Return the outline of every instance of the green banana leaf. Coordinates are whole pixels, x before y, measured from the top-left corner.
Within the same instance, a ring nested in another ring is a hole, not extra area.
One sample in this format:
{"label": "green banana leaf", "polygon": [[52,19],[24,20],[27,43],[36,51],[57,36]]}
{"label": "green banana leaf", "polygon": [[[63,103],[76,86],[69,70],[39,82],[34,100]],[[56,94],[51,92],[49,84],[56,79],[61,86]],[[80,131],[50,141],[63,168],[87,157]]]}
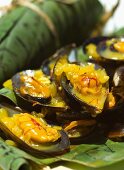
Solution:
{"label": "green banana leaf", "polygon": [[28,170],[31,168],[32,164],[30,164],[30,161],[34,162],[38,167],[38,165],[43,166],[50,165],[51,167],[51,163],[63,161],[74,163],[78,163],[80,167],[85,165],[86,167],[93,168],[100,168],[108,166],[110,167],[110,165],[117,163],[123,160],[124,160],[124,143],[113,142],[109,140],[104,144],[83,144],[73,147],[70,152],[63,155],[59,157],[47,158],[41,158],[35,157],[15,147],[6,145],[6,143],[2,141],[0,141],[0,153],[1,157],[0,162],[0,167],[4,170],[20,170],[18,169],[22,166],[26,169],[24,170]]}
{"label": "green banana leaf", "polygon": [[14,74],[19,71],[29,68],[35,68],[40,66],[43,59],[51,55],[60,47],[68,44],[74,42],[78,44],[82,44],[83,40],[90,36],[91,33],[100,20],[104,12],[104,8],[103,7],[98,0],[85,0],[65,1],[45,0],[43,3],[39,2],[38,4],[34,2],[43,13],[45,13],[51,21],[55,27],[58,38],[55,37],[55,36],[48,26],[46,22],[42,17],[32,10],[28,8],[24,7],[19,7],[15,8],[10,12],[9,12],[0,19],[0,87],[4,81],[8,79]]}
{"label": "green banana leaf", "polygon": [[17,148],[12,146],[8,146],[4,141],[0,140],[0,168],[2,168],[2,170],[18,170],[22,168],[24,170],[31,170],[31,165],[30,161],[35,162],[35,164],[42,166],[44,166],[48,164],[50,164],[56,161],[58,159],[56,158],[37,158]]}
{"label": "green banana leaf", "polygon": [[0,101],[2,101],[7,100],[5,99],[11,100],[12,103],[16,105],[17,105],[16,97],[15,96],[13,91],[7,88],[4,88],[0,89]]}
{"label": "green banana leaf", "polygon": [[124,143],[114,142],[109,140],[104,144],[82,144],[78,146],[77,146],[68,153],[62,156],[61,159],[64,160],[73,162],[84,165],[89,167],[96,168],[104,167],[120,161],[124,160],[124,151],[123,146],[124,148]]}

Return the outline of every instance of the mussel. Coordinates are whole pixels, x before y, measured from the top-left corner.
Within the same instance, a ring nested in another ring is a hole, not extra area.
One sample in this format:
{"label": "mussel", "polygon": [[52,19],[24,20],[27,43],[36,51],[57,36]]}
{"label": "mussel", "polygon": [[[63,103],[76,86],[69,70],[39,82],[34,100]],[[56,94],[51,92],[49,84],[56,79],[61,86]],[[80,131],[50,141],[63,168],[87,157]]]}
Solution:
{"label": "mussel", "polygon": [[70,143],[67,135],[62,128],[54,125],[50,125],[46,123],[46,121],[41,118],[36,117],[28,113],[22,112],[11,107],[4,105],[0,105],[0,115],[1,113],[0,120],[0,127],[7,136],[17,143],[19,147],[37,156],[51,156],[61,154],[69,150],[69,145]]}
{"label": "mussel", "polygon": [[115,70],[115,69],[124,64],[124,49],[123,51],[124,45],[124,39],[119,37],[95,37],[97,38],[92,38],[86,41],[83,45],[83,51],[87,54],[89,55],[89,59],[93,62],[98,63],[103,67],[107,70],[106,71],[110,78],[110,83],[111,83]]}
{"label": "mussel", "polygon": [[71,44],[67,46],[58,50],[55,54],[48,58],[43,61],[41,67],[42,70],[45,74],[50,76],[52,80],[53,74],[54,64],[55,66],[57,59],[58,61],[58,58],[66,56],[70,62],[74,62],[77,61],[77,51],[76,46],[75,44]]}
{"label": "mussel", "polygon": [[71,144],[83,143],[84,141],[87,142],[88,142],[89,135],[90,136],[95,132],[93,132],[95,128],[97,123],[96,124],[96,120],[91,118],[92,119],[86,119],[71,121],[67,121],[63,126],[64,129],[67,133],[69,137]]}
{"label": "mussel", "polygon": [[97,46],[97,50],[100,56],[107,60],[113,60],[120,61],[124,61],[124,38],[113,38],[105,41],[101,41]]}
{"label": "mussel", "polygon": [[105,41],[111,38],[111,37],[104,36],[100,36],[98,37],[90,38],[86,40],[83,44],[82,49],[83,47],[83,53],[87,54],[89,57],[90,61],[97,62],[101,61],[102,59],[98,53],[97,51],[97,47],[100,42]]}
{"label": "mussel", "polygon": [[106,133],[106,129],[107,129],[105,125],[103,124],[99,124],[96,119],[92,118],[88,119],[85,119],[73,121],[68,121],[64,123],[66,124],[63,124],[63,127],[64,129],[67,133],[69,137],[70,141],[70,143],[74,145],[77,144],[86,143],[84,144],[93,143],[103,143],[107,140]]}
{"label": "mussel", "polygon": [[19,106],[30,111],[34,110],[39,111],[41,110],[41,107],[46,107],[50,109],[61,111],[66,110],[68,107],[64,101],[61,97],[57,92],[57,89],[55,83],[50,80],[49,76],[47,76],[40,70],[28,70],[18,73],[12,77],[12,81],[13,89],[15,93],[17,100]]}
{"label": "mussel", "polygon": [[108,138],[114,141],[123,142],[124,140],[124,124],[122,123],[118,123],[116,122],[110,130],[108,134]]}
{"label": "mussel", "polygon": [[118,67],[115,71],[115,73],[113,77],[113,92],[118,95],[124,99],[124,66],[122,66]]}
{"label": "mussel", "polygon": [[[105,102],[109,91],[108,86],[108,80],[109,78],[106,73],[104,69],[99,68],[95,68],[95,65],[93,64],[80,65],[76,64],[67,64],[67,62],[64,66],[64,63],[62,68],[61,68],[59,77],[61,86],[67,99],[66,99],[68,103],[72,108],[80,110],[86,110],[92,114],[92,116],[96,116],[97,114],[101,113],[104,107]],[[55,75],[57,71],[58,74],[59,72],[59,68],[58,70],[56,69]]]}
{"label": "mussel", "polygon": [[56,112],[56,117],[59,123],[60,121],[61,123],[68,120],[69,121],[79,120],[86,119],[91,119],[92,118],[90,113],[88,111],[84,110],[76,111],[76,109],[74,110],[68,109],[70,110],[68,110],[64,112]]}

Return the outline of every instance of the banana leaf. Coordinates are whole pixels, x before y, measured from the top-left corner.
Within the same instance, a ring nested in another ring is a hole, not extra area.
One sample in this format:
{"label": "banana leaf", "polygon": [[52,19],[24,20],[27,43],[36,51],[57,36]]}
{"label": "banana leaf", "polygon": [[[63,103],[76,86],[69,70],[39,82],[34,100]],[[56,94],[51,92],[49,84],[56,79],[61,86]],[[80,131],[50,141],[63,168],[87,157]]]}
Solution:
{"label": "banana leaf", "polygon": [[[42,168],[48,164],[50,164],[56,161],[58,159],[56,158],[44,158],[40,159],[42,158],[37,158],[15,147],[7,145],[4,141],[0,139],[0,158],[1,156],[0,163],[0,168],[2,168],[2,170],[17,170],[21,169],[26,170],[30,170],[34,168],[31,168],[35,165],[35,170],[38,170]],[[33,161],[35,164],[32,164]]]}
{"label": "banana leaf", "polygon": [[90,170],[94,170],[95,167],[99,170],[108,169],[116,169],[113,167],[119,167],[119,162],[122,168],[123,167],[120,162],[120,161],[124,160],[124,153],[123,146],[124,148],[124,143],[113,142],[109,140],[104,144],[83,144],[73,147],[70,152],[58,157],[46,158],[42,157],[38,158],[31,155],[17,148],[12,146],[8,146],[4,141],[0,140],[0,153],[1,157],[0,162],[0,168],[2,168],[2,170],[18,170],[22,168],[26,170],[34,169],[33,167],[35,166],[35,170],[40,170],[42,166],[43,167],[48,165],[52,167],[56,165],[60,165],[61,163],[66,165],[68,161],[68,165],[74,165],[74,163],[75,163],[79,164],[77,165],[78,169],[82,167],[82,169]]}
{"label": "banana leaf", "polygon": [[16,105],[17,105],[16,97],[15,96],[13,91],[7,88],[3,88],[1,89],[0,90],[0,101],[4,101],[7,102],[8,101],[9,103],[10,99],[12,103]]}
{"label": "banana leaf", "polygon": [[91,33],[100,20],[104,12],[104,8],[103,7],[98,0],[77,0],[73,1],[69,0],[64,1],[58,0],[60,1],[54,0],[47,0],[37,3],[32,1],[33,5],[37,5],[38,9],[40,9],[50,20],[54,26],[57,34],[57,36],[52,32],[45,19],[43,18],[30,8],[20,6],[15,8],[9,12],[0,19],[0,87],[3,82],[17,72],[29,68],[36,68],[40,66],[43,59],[51,55],[60,47],[73,42],[80,44],[84,41],[83,40],[90,36]]}

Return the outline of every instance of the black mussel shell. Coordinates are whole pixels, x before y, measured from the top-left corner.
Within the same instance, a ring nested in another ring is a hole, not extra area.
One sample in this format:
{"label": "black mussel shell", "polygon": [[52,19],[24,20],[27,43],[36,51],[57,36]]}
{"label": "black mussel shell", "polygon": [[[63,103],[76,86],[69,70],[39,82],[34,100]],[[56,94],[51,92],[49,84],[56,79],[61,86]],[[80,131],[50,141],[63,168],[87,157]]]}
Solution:
{"label": "black mussel shell", "polygon": [[56,117],[58,121],[58,122],[62,123],[66,121],[83,120],[81,119],[91,119],[92,118],[90,113],[85,110],[77,111],[73,110],[69,110],[65,112],[58,112],[56,113]]}
{"label": "black mussel shell", "polygon": [[[64,111],[68,109],[68,106],[66,104],[63,106],[61,106],[53,104],[53,101],[51,96],[45,97],[47,98],[41,97],[35,97],[27,94],[25,95],[21,94],[20,89],[21,86],[23,86],[23,83],[21,81],[20,75],[24,74],[29,75],[29,77],[34,75],[35,70],[27,70],[25,71],[24,71],[20,73],[18,73],[12,77],[12,83],[14,92],[17,100],[18,106],[29,111],[34,111],[32,110],[39,112],[40,112],[42,107],[48,108],[48,109],[56,111]],[[62,101],[64,102],[63,99]]]}
{"label": "black mussel shell", "polygon": [[114,95],[115,101],[113,102],[115,102],[113,106],[112,107],[108,106],[108,103],[105,107],[102,113],[100,114],[96,117],[98,123],[99,122],[101,124],[105,125],[107,128],[108,129],[107,132],[113,127],[113,123],[114,124],[117,122],[123,123],[124,121],[123,122],[124,118],[124,106],[123,108],[124,104],[124,101],[120,96],[116,95],[115,97]]}
{"label": "black mussel shell", "polygon": [[110,76],[110,80],[111,82],[116,69],[122,65],[124,65],[124,52],[121,52],[116,49],[115,49],[114,45],[119,42],[124,42],[124,39],[122,38],[111,38],[111,39],[100,42],[97,47],[97,51],[98,53],[101,57],[103,61],[101,64],[106,70],[108,74]]}
{"label": "black mussel shell", "polygon": [[[94,63],[98,63],[100,65],[104,68],[105,68],[106,71],[110,78],[109,83],[110,81],[110,89],[112,85],[112,79],[116,68],[123,64],[122,60],[116,59],[115,61],[116,55],[117,54],[122,55],[115,51],[115,50],[112,45],[109,47],[105,44],[108,44],[105,42],[111,41],[113,39],[118,39],[115,37],[94,37],[96,38],[92,38],[85,41],[87,42],[84,42],[83,49],[83,51],[84,53],[89,55],[89,61]],[[95,46],[89,46],[89,49],[88,47],[88,45],[89,45],[92,44]],[[109,49],[107,53],[106,55],[106,49]],[[89,50],[89,53],[87,49],[88,48]],[[90,49],[91,47],[91,51]],[[112,56],[111,54],[112,52]],[[115,57],[112,57],[113,56]]]}
{"label": "black mussel shell", "polygon": [[43,72],[45,74],[49,76],[52,76],[54,66],[56,62],[59,52],[56,52],[54,55],[46,59],[42,62],[41,69]]}
{"label": "black mussel shell", "polygon": [[[104,143],[106,139],[105,133],[105,129],[103,127],[101,128],[97,123],[95,119],[84,119],[82,120],[75,121],[69,122],[68,122],[63,125],[64,129],[68,134],[70,141],[71,144],[75,144],[88,143]],[[74,126],[70,127],[69,126],[74,123],[75,124],[77,122],[83,122],[76,125],[78,126]]]}
{"label": "black mussel shell", "polygon": [[52,77],[54,66],[55,65],[57,60],[61,57],[67,55],[67,58],[69,62],[75,62],[77,59],[77,51],[75,47],[77,46],[74,44],[72,44],[67,46],[63,48],[62,48],[59,50],[52,56],[43,61],[41,67],[42,71],[47,75],[51,76],[52,79]]}
{"label": "black mussel shell", "polygon": [[99,37],[95,37],[87,39],[83,44],[82,49],[83,49],[83,53],[88,56],[88,61],[91,61],[89,62],[100,64],[102,66],[104,66],[103,61],[104,63],[104,59],[102,58],[101,57],[97,51],[97,46],[98,46],[100,42],[105,41],[111,38],[112,37],[104,36],[97,36]]}
{"label": "black mussel shell", "polygon": [[124,99],[124,66],[121,66],[117,68],[114,74],[113,79],[113,90],[114,94],[118,95]]}
{"label": "black mussel shell", "polygon": [[124,123],[119,123],[115,122],[117,123],[113,125],[113,126],[108,133],[108,138],[114,141],[123,142],[124,140]]}
{"label": "black mussel shell", "polygon": [[112,37],[104,36],[100,36],[96,37],[90,38],[85,41],[84,42],[82,47],[83,49],[83,51],[86,55],[87,53],[87,46],[90,44],[95,44],[96,46],[102,41],[104,41],[109,39]]}
{"label": "black mussel shell", "polygon": [[[27,143],[11,132],[9,128],[6,126],[2,120],[1,118],[0,120],[0,127],[1,129],[4,133],[18,144],[18,146],[26,151],[31,153],[32,155],[41,156],[53,156],[65,153],[66,152],[69,150],[69,146],[70,144],[68,136],[64,130],[58,130],[59,135],[60,133],[60,138],[56,141],[55,142],[41,143],[37,143],[37,145],[31,145]],[[19,111],[17,108],[17,110],[12,107],[4,105],[0,105],[0,108],[3,108],[7,110],[9,118],[13,116],[13,114],[19,114]],[[24,113],[22,112],[20,112],[20,113]]]}

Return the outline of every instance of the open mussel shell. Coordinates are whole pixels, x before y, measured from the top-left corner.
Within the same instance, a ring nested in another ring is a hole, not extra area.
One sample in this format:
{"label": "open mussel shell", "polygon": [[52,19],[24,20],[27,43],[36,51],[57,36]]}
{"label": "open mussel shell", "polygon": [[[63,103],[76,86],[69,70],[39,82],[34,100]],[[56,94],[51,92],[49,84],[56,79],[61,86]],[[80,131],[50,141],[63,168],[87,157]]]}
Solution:
{"label": "open mussel shell", "polygon": [[88,61],[95,63],[99,63],[103,60],[100,55],[99,55],[97,51],[97,47],[100,42],[105,41],[111,38],[112,37],[104,36],[100,36],[96,37],[90,38],[85,41],[84,42],[82,46],[83,52],[85,54],[88,56]]}
{"label": "open mussel shell", "polygon": [[52,76],[54,66],[56,62],[59,52],[58,50],[54,55],[46,59],[42,62],[41,68],[44,73],[49,76]]}
{"label": "open mussel shell", "polygon": [[[104,37],[97,37],[86,40],[83,45],[83,52],[89,56],[89,61],[95,63],[97,63],[103,67],[106,71],[110,78],[110,88],[112,85],[112,79],[116,68],[123,64],[123,60],[122,59],[120,60],[119,58],[123,58],[122,55],[122,53],[118,52],[115,49],[114,51],[113,45],[110,45],[112,41],[113,44],[113,39],[118,39],[120,38],[112,37],[106,37],[102,36]],[[117,57],[118,55],[122,57]]]}
{"label": "open mussel shell", "polygon": [[87,47],[89,44],[93,44],[97,46],[101,41],[104,41],[110,38],[111,37],[103,36],[100,36],[96,37],[90,38],[85,41],[84,42],[82,46],[83,50],[84,53],[87,54]]}
{"label": "open mussel shell", "polygon": [[117,95],[118,95],[124,99],[124,66],[122,66],[118,67],[115,71],[115,73],[113,77],[113,92]]}
{"label": "open mussel shell", "polygon": [[124,123],[119,123],[115,122],[117,123],[113,125],[113,126],[108,133],[108,138],[114,141],[123,142],[124,140]]}
{"label": "open mussel shell", "polygon": [[[14,92],[17,100],[18,106],[25,109],[29,111],[35,111],[40,112],[42,107],[44,107],[51,110],[58,111],[64,111],[68,109],[68,107],[62,99],[62,98],[58,96],[54,99],[52,98],[52,94],[46,97],[39,96],[40,92],[38,90],[38,96],[33,96],[30,92],[28,95],[28,87],[30,88],[32,86],[32,90],[34,88],[33,86],[29,84],[21,81],[21,76],[25,75],[34,81],[34,79],[38,85],[37,86],[36,92],[40,85],[41,86],[42,86],[39,81],[35,80],[34,78],[35,70],[28,70],[15,74],[12,78],[12,83]],[[26,89],[26,92],[27,94],[22,94],[20,90],[21,88],[21,87]],[[47,86],[47,84],[45,85],[43,85],[43,87]],[[57,104],[59,103],[62,103],[62,105]],[[45,89],[45,92],[47,92],[47,89]],[[48,80],[49,81],[50,81],[49,77]],[[54,103],[59,102],[56,104]],[[47,80],[42,80],[45,81]],[[50,83],[52,83],[51,81]],[[55,90],[56,92],[56,89]]]}
{"label": "open mussel shell", "polygon": [[[109,88],[108,84],[108,80],[103,84],[102,85],[99,92],[99,95],[95,95],[90,92],[90,97],[88,97],[89,96],[89,92],[85,94],[85,96],[84,98],[82,92],[81,92],[75,89],[75,86],[72,84],[71,84],[70,80],[68,80],[66,73],[63,72],[61,76],[61,80],[60,80],[62,88],[63,88],[65,96],[66,96],[66,101],[71,107],[72,108],[76,110],[85,110],[90,113],[91,113],[92,116],[96,116],[97,114],[101,113],[104,107],[105,102],[108,94]],[[84,75],[81,75],[85,77],[81,79],[81,80],[84,85],[88,79],[88,84],[92,85],[90,84],[90,80],[92,81],[89,76],[88,78],[86,73],[86,71]],[[96,89],[98,88],[97,83],[97,79],[96,79],[92,77],[93,80],[95,84]],[[85,65],[81,65],[81,67],[85,67]],[[96,70],[100,68],[102,67],[97,67]],[[88,85],[86,89],[90,88]],[[93,100],[95,103],[96,104],[92,103]],[[106,76],[107,76],[105,72],[104,72]],[[79,86],[81,85],[79,84],[78,84]],[[86,96],[87,97],[87,101],[86,98]],[[96,100],[97,102],[95,102]],[[84,83],[83,82],[84,80]]]}
{"label": "open mussel shell", "polygon": [[70,121],[66,122],[63,126],[64,129],[67,133],[69,137],[70,141],[70,143],[76,145],[74,144],[89,143],[100,143],[106,140],[105,134],[103,133],[105,133],[103,127],[102,128],[98,125],[96,120],[91,118],[89,119],[85,119],[74,121]]}
{"label": "open mussel shell", "polygon": [[[36,94],[33,94],[33,85],[35,85],[34,83],[38,84],[37,85],[36,87],[40,86],[38,87],[41,88],[39,87],[44,85],[40,84],[40,80],[39,82],[34,76],[35,72],[35,70],[28,70],[15,74],[12,78],[12,83],[14,90],[15,93],[18,94],[19,94],[25,98],[29,100],[38,101],[36,102],[45,103],[49,103],[51,99],[51,96],[50,95],[46,96],[41,94],[40,96],[40,91],[37,92],[37,88],[36,90],[35,88]],[[21,87],[23,91],[26,91],[26,93],[21,92]],[[32,89],[30,90],[29,88],[28,90],[28,86],[30,88],[32,85]],[[31,91],[32,90],[32,93],[28,91]],[[26,75],[26,79],[25,77]]]}
{"label": "open mussel shell", "polygon": [[105,104],[103,112],[96,117],[97,121],[107,125],[110,127],[115,123],[118,121],[119,122],[123,121],[124,117],[124,113],[123,115],[124,109],[124,99],[118,95],[113,91],[114,89],[110,92],[109,93],[107,99],[105,103]]}
{"label": "open mussel shell", "polygon": [[114,37],[116,38],[112,38],[101,42],[97,45],[97,51],[99,55],[100,55],[103,61],[102,65],[104,65],[104,69],[105,68],[107,72],[110,77],[111,80],[111,82],[116,69],[122,65],[124,65],[124,52],[123,48],[124,44],[124,38]]}
{"label": "open mussel shell", "polygon": [[67,46],[58,50],[55,54],[48,58],[43,61],[41,67],[42,71],[47,75],[51,76],[51,78],[53,77],[53,73],[54,65],[55,65],[57,60],[61,57],[66,55],[68,59],[69,62],[75,62],[77,59],[77,53],[76,46],[75,44],[71,44]]}
{"label": "open mussel shell", "polygon": [[[4,119],[0,119],[0,127],[3,132],[14,141],[16,142],[19,147],[32,154],[33,155],[38,156],[36,157],[43,156],[53,156],[57,155],[62,154],[68,151],[69,149],[70,142],[69,141],[68,136],[64,130],[57,130],[60,136],[58,139],[53,142],[51,142],[53,141],[44,143],[40,142],[35,142],[34,144],[30,144],[28,143],[24,140],[20,138],[8,128],[8,126],[4,123]],[[16,109],[9,108],[9,106],[1,105],[0,104],[0,108],[3,108],[7,110],[9,118],[16,114],[20,114],[19,113],[19,111],[18,109],[16,113]],[[34,125],[35,129],[37,125],[35,121],[35,127]],[[30,135],[25,139],[27,140]],[[25,119],[23,120],[24,122],[22,123],[25,123]],[[29,131],[26,131],[28,132],[24,134],[26,135]],[[30,127],[25,127],[25,129],[28,128]],[[41,118],[40,120],[43,122],[43,121]],[[24,113],[20,113],[21,114],[26,114]],[[53,127],[54,129],[54,126],[50,126]],[[30,124],[30,122],[27,123]],[[19,130],[18,127],[17,129]],[[17,119],[16,121],[18,121]]]}
{"label": "open mussel shell", "polygon": [[92,118],[90,113],[85,110],[76,111],[74,110],[69,110],[65,112],[56,112],[56,117],[59,123],[60,122],[61,123],[67,121],[81,120],[84,119],[91,119]]}
{"label": "open mussel shell", "polygon": [[113,38],[106,40],[105,40],[101,42],[97,45],[97,51],[100,56],[106,60],[114,60],[118,62],[120,61],[124,61],[124,48],[123,50],[124,46],[123,48],[124,44],[124,38],[119,38],[115,37],[117,38]]}

